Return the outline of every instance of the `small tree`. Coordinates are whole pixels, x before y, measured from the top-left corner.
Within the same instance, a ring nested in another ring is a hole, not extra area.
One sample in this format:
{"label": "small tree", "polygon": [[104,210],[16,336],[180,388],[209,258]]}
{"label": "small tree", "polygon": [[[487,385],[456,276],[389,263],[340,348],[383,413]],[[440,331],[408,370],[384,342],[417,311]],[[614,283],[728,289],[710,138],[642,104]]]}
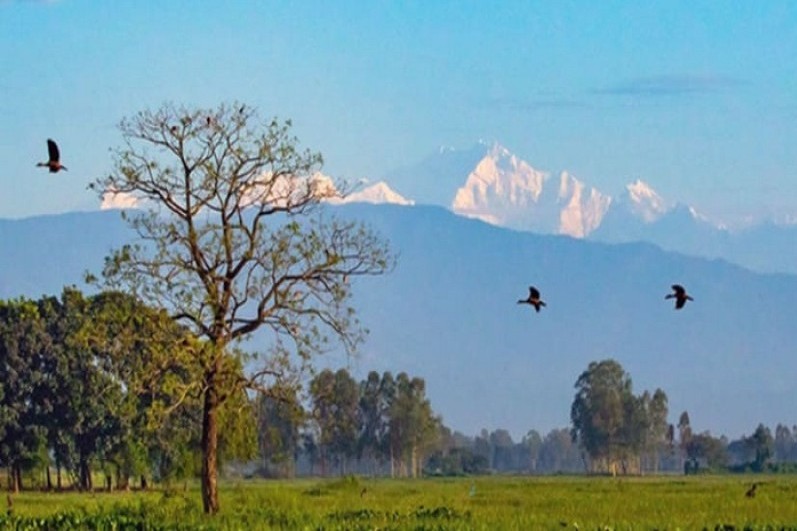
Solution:
{"label": "small tree", "polygon": [[[385,243],[362,223],[327,218],[319,207],[320,201],[340,194],[341,187],[315,175],[322,163],[321,155],[297,149],[297,141],[290,133],[291,122],[262,121],[254,110],[244,105],[221,105],[215,109],[191,109],[168,104],[156,111],[143,111],[119,125],[126,145],[116,152],[114,171],[91,185],[100,194],[126,194],[138,200],[142,209],[126,217],[141,239],[116,251],[106,261],[103,276],[106,285],[131,291],[149,303],[167,307],[201,339],[192,354],[201,367],[202,421],[202,499],[206,513],[218,512],[217,468],[219,409],[228,398],[246,388],[267,391],[274,379],[296,373],[311,362],[312,356],[328,348],[330,333],[351,350],[363,336],[350,304],[350,276],[383,274],[393,265]],[[263,326],[274,332],[267,355],[255,371],[244,373],[235,345]]]}

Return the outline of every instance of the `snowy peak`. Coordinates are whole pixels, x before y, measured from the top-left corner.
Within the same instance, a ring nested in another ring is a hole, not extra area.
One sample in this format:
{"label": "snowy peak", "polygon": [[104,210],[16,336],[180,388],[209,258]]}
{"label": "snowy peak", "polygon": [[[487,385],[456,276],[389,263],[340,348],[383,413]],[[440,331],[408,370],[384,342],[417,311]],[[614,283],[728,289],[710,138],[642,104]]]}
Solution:
{"label": "snowy peak", "polygon": [[611,203],[611,198],[595,189],[587,186],[567,172],[562,172],[556,182],[552,182],[550,173],[536,169],[499,144],[494,144],[467,177],[465,184],[457,190],[450,208],[458,214],[478,218],[491,223],[517,229],[550,232],[569,235],[575,237],[584,237],[597,228]]}
{"label": "snowy peak", "polygon": [[583,238],[596,229],[600,224],[612,201],[611,197],[600,192],[594,188],[590,188],[585,192],[586,188],[584,184],[567,172],[561,172],[560,177],[560,182],[558,199],[563,206],[560,213],[559,233],[575,237]]}
{"label": "snowy peak", "polygon": [[[617,226],[638,225],[640,230],[671,217],[677,206],[674,202],[666,200],[640,178],[629,184],[617,195],[610,195],[586,184],[567,171],[555,173],[537,169],[500,144],[481,141],[465,151],[445,146],[418,165],[409,166],[388,179],[403,193],[420,203],[446,206],[457,214],[479,219],[497,225],[520,230],[567,235],[578,238],[588,237],[596,231],[604,232],[602,225]],[[706,219],[696,212],[691,212],[691,219],[708,224]]]}
{"label": "snowy peak", "polygon": [[361,202],[377,204],[388,203],[402,205],[413,205],[414,201],[407,199],[393,189],[384,181],[381,181],[348,195],[341,201],[345,203],[352,203]]}
{"label": "snowy peak", "polygon": [[661,196],[646,183],[639,179],[626,186],[625,202],[631,213],[640,218],[646,223],[652,223],[658,219],[672,208]]}
{"label": "snowy peak", "polygon": [[549,174],[537,170],[518,158],[501,145],[494,144],[467,177],[464,184],[456,191],[450,208],[458,214],[481,219],[497,225],[515,226],[519,217],[523,217],[523,212],[537,203]]}

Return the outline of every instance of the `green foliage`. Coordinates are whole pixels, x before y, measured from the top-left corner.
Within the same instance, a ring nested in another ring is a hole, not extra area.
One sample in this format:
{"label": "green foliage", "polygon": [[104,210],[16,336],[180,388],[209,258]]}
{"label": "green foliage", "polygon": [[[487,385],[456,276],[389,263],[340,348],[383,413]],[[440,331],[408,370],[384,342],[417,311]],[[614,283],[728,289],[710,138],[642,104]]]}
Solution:
{"label": "green foliage", "polygon": [[[94,496],[91,506],[72,495],[28,494],[17,499],[17,514],[0,518],[0,528],[29,529],[393,529],[592,529],[596,530],[669,529],[797,529],[797,476],[757,475],[751,479],[728,475],[712,476],[640,478],[572,477],[505,477],[417,480],[374,480],[350,477],[327,481],[305,480],[254,482],[225,485],[224,508],[212,521],[202,514],[199,494],[195,488],[167,495],[156,493]],[[753,480],[759,484],[755,498],[744,495]]]}
{"label": "green foliage", "polygon": [[167,417],[190,406],[185,390],[190,384],[190,374],[197,369],[187,363],[181,347],[187,333],[162,311],[150,308],[130,296],[114,292],[103,292],[87,298],[75,288],[65,288],[60,298],[46,296],[37,301],[0,301],[0,409],[0,461],[9,466],[18,488],[22,470],[49,466],[51,454],[58,469],[65,468],[76,478],[80,488],[92,489],[91,467],[99,464],[108,477],[116,476],[117,484],[124,487],[131,476],[149,472],[152,453],[165,453],[164,445],[180,441],[159,436],[167,424]]}
{"label": "green foliage", "polygon": [[[216,487],[220,406],[246,389],[264,391],[282,380],[295,380],[316,355],[328,349],[330,339],[337,339],[351,352],[365,336],[351,305],[350,276],[383,274],[395,262],[384,241],[364,224],[325,217],[319,207],[323,200],[340,195],[345,184],[327,182],[316,175],[323,161],[320,154],[298,148],[298,141],[291,133],[291,121],[263,120],[253,108],[237,104],[223,104],[212,110],[164,104],[159,110],[141,112],[118,125],[126,144],[115,152],[114,171],[90,185],[101,195],[125,193],[141,200],[146,207],[126,217],[141,242],[116,250],[105,261],[103,285],[137,295],[150,304],[168,308],[174,318],[204,341],[191,351],[201,371],[194,380],[201,391],[202,411],[201,451],[205,509],[212,514],[220,507]],[[259,329],[269,330],[262,366],[246,374],[237,347]]]}
{"label": "green foliage", "polygon": [[590,363],[589,368],[580,375],[575,385],[577,391],[571,409],[571,419],[573,427],[573,436],[582,446],[590,457],[593,471],[617,473],[619,466],[625,471],[641,469],[641,453],[663,443],[666,431],[667,398],[663,391],[657,389],[652,398],[647,391],[638,397],[633,394],[631,378],[614,359]]}

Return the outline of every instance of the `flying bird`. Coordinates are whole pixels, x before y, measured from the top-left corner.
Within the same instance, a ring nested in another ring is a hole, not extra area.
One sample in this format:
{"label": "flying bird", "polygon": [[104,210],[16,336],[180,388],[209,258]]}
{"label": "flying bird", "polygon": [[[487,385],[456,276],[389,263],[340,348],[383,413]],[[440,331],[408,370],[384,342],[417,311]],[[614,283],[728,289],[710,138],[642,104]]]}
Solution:
{"label": "flying bird", "polygon": [[47,167],[50,173],[56,173],[61,170],[67,171],[67,168],[60,163],[60,153],[57,144],[51,139],[47,139],[48,155],[49,160],[46,162],[41,162],[37,163],[37,167]]}
{"label": "flying bird", "polygon": [[533,286],[529,286],[529,295],[527,299],[521,299],[516,302],[519,304],[523,304],[525,303],[534,306],[535,310],[539,312],[541,306],[546,306],[546,303],[540,299],[540,292]]}
{"label": "flying bird", "polygon": [[665,299],[675,298],[675,309],[677,310],[683,308],[687,300],[693,301],[694,299],[686,293],[686,291],[684,287],[678,284],[675,284],[671,286],[674,292],[670,294],[666,295]]}

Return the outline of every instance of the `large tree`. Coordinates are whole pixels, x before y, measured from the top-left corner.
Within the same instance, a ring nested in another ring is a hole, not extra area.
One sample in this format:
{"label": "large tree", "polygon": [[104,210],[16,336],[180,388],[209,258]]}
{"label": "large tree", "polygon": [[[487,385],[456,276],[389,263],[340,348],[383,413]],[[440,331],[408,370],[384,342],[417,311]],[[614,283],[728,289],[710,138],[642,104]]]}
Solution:
{"label": "large tree", "polygon": [[[102,275],[107,286],[127,289],[151,304],[165,306],[200,338],[193,355],[202,368],[199,386],[202,396],[202,495],[205,512],[218,512],[217,465],[219,410],[227,398],[246,388],[267,390],[276,377],[306,366],[313,355],[328,348],[329,336],[335,336],[348,348],[353,348],[363,335],[350,303],[351,276],[380,274],[390,269],[393,259],[385,243],[363,223],[337,220],[318,208],[323,199],[340,194],[341,188],[316,175],[323,161],[320,154],[299,150],[289,122],[265,121],[249,106],[223,104],[214,109],[189,108],[168,104],[155,111],[147,110],[119,123],[125,145],[116,151],[113,172],[91,184],[99,194],[125,194],[138,200],[141,208],[126,216],[140,240],[116,251],[108,258]],[[233,346],[264,326],[274,332],[261,366],[245,374]]]}
{"label": "large tree", "polygon": [[578,440],[595,462],[604,462],[607,469],[614,474],[620,457],[622,453],[625,436],[626,416],[631,408],[626,407],[633,399],[630,378],[619,363],[613,360],[590,363],[589,368],[580,375],[575,385],[577,392],[571,408],[571,416],[574,438]]}
{"label": "large tree", "polygon": [[22,471],[37,454],[44,437],[43,431],[36,421],[42,409],[34,398],[46,380],[46,376],[42,353],[48,350],[50,343],[44,323],[34,302],[23,299],[9,301],[0,301],[0,463],[8,467],[9,491],[17,492],[21,487]]}

